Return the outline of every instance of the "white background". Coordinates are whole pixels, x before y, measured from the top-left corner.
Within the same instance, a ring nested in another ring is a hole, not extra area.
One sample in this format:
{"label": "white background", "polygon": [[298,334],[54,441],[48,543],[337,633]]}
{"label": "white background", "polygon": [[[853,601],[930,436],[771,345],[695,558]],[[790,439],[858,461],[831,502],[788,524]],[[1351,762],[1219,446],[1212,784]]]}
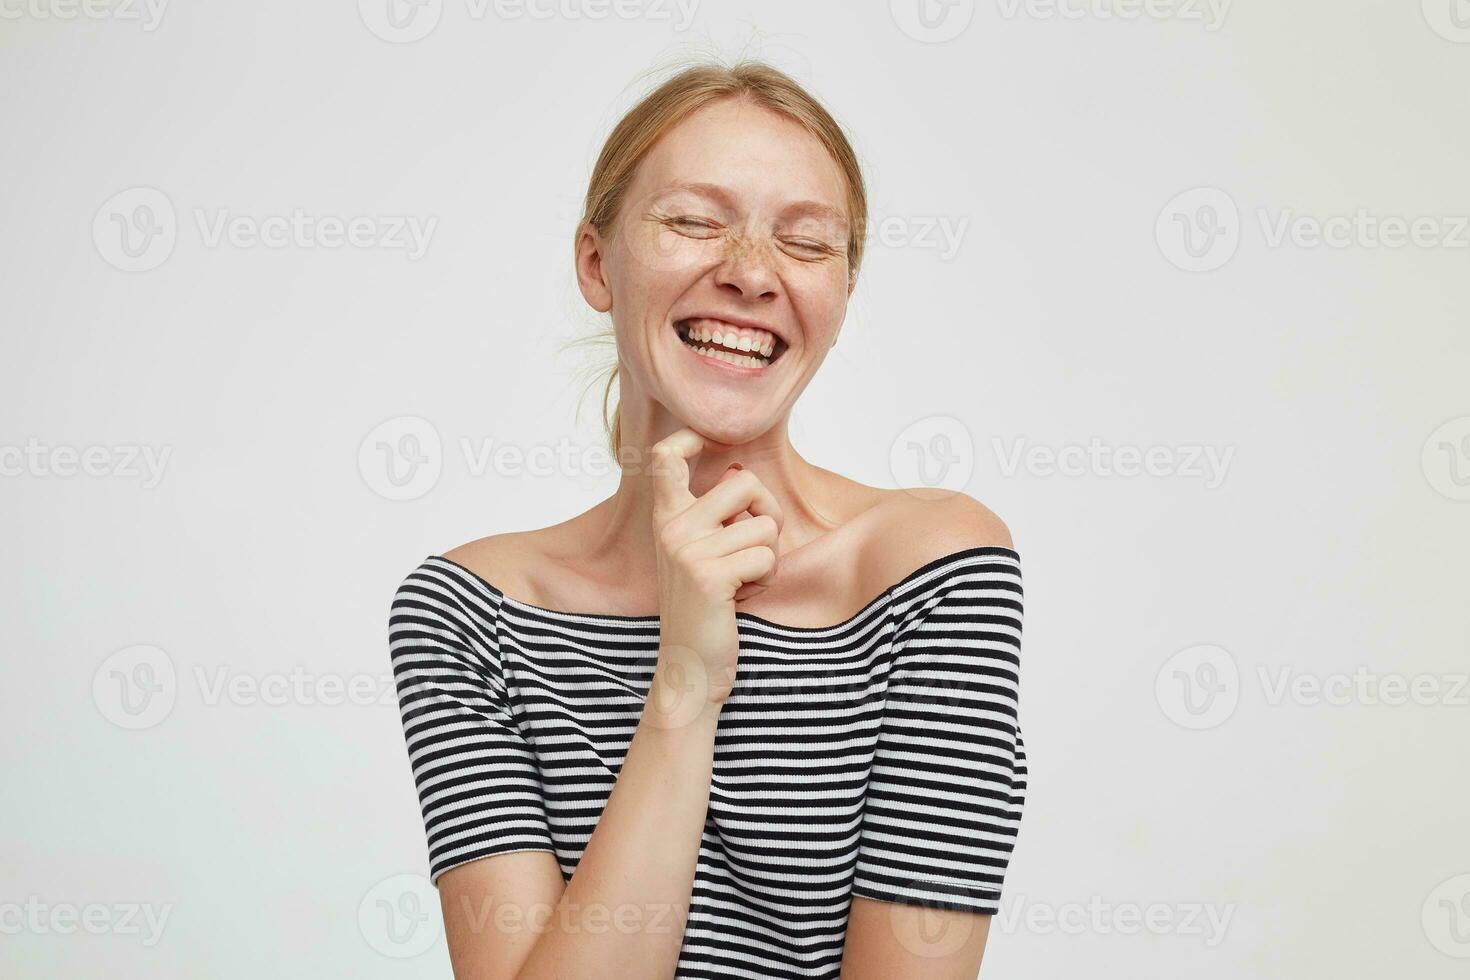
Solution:
{"label": "white background", "polygon": [[[408,912],[427,853],[387,670],[386,619],[392,590],[420,559],[489,533],[555,524],[610,494],[594,391],[576,415],[586,353],[556,354],[561,343],[599,328],[571,279],[571,237],[596,149],[651,67],[700,53],[761,55],[807,83],[851,131],[869,176],[875,235],[842,339],[796,410],[792,440],[810,460],[871,484],[895,487],[935,473],[990,505],[1011,527],[1028,582],[1022,720],[1031,760],[1032,794],[983,973],[995,977],[1461,977],[1470,963],[1470,717],[1465,602],[1470,546],[1470,234],[1454,220],[1470,213],[1470,8],[1460,0],[1243,0],[1227,8],[1153,0],[1152,15],[1084,0],[1058,8],[996,0],[931,2],[928,32],[912,2],[701,2],[684,30],[673,1],[625,0],[624,16],[565,0],[501,6],[431,0],[396,38],[380,1],[168,4],[83,10],[56,0],[0,1],[0,433],[4,662],[0,717],[11,752],[0,787],[0,974],[21,977],[437,977],[449,972],[436,915],[392,928],[380,900]],[[422,256],[392,246],[210,241],[220,217],[255,226],[296,209],[315,219],[435,222]],[[137,187],[163,195],[176,240],[128,272],[114,218],[145,220]],[[1367,231],[1314,246],[1308,226],[1363,211],[1366,221],[1430,219],[1421,242],[1391,249]],[[501,445],[572,453],[540,475],[475,458]],[[1078,452],[1094,440],[1104,453],[1157,447],[1155,472],[1128,475]],[[395,488],[378,444],[412,449],[422,418],[419,482]],[[1422,703],[1392,703],[1356,672],[1419,687]],[[159,480],[128,454],[168,452]],[[1208,449],[1229,463],[1217,473],[1190,459]],[[67,469],[90,449],[96,476]]]}

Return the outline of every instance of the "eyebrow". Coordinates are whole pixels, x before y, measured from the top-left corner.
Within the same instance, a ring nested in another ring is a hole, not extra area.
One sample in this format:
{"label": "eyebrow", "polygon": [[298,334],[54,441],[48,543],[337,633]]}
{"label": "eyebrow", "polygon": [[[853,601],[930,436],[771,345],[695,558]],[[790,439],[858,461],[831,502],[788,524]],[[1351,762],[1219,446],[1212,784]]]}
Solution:
{"label": "eyebrow", "polygon": [[[727,204],[733,203],[733,194],[726,188],[720,185],[704,182],[677,181],[670,184],[659,192],[660,196],[669,192],[682,190],[715,198]],[[795,211],[832,217],[846,224],[849,220],[846,212],[839,208],[815,200],[801,200],[786,205],[782,211]]]}

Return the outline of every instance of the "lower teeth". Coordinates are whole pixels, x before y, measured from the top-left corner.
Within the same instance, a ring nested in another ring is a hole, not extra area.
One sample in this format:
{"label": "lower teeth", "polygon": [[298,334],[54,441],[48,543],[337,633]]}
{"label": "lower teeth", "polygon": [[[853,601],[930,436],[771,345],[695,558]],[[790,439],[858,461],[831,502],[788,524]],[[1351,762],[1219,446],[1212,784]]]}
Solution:
{"label": "lower teeth", "polygon": [[700,346],[685,339],[681,338],[682,342],[702,355],[727,362],[738,366],[754,368],[763,368],[771,362],[767,359],[743,354],[738,354],[718,348]]}

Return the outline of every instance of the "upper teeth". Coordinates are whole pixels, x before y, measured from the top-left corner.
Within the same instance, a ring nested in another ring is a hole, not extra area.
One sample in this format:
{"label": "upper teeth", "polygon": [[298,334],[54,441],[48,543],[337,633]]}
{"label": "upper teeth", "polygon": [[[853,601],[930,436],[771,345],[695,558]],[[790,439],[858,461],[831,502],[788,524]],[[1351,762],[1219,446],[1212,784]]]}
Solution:
{"label": "upper teeth", "polygon": [[708,342],[736,351],[757,353],[764,357],[770,357],[776,344],[776,336],[766,331],[753,328],[739,328],[719,320],[700,318],[688,320],[688,338],[693,341]]}

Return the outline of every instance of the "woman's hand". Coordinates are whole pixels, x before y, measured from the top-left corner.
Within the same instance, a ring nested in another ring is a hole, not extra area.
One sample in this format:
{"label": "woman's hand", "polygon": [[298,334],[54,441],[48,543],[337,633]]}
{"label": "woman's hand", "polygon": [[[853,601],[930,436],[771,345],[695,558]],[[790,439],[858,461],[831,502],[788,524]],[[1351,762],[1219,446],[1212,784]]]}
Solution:
{"label": "woman's hand", "polygon": [[738,654],[735,602],[768,587],[776,572],[778,539],[783,519],[773,495],[750,471],[729,468],[701,498],[690,493],[688,461],[704,448],[704,439],[687,426],[655,444],[651,449],[654,492],[653,519],[660,598],[660,650],[655,685],[661,708],[676,724],[698,714],[708,705],[721,705],[733,690]]}

